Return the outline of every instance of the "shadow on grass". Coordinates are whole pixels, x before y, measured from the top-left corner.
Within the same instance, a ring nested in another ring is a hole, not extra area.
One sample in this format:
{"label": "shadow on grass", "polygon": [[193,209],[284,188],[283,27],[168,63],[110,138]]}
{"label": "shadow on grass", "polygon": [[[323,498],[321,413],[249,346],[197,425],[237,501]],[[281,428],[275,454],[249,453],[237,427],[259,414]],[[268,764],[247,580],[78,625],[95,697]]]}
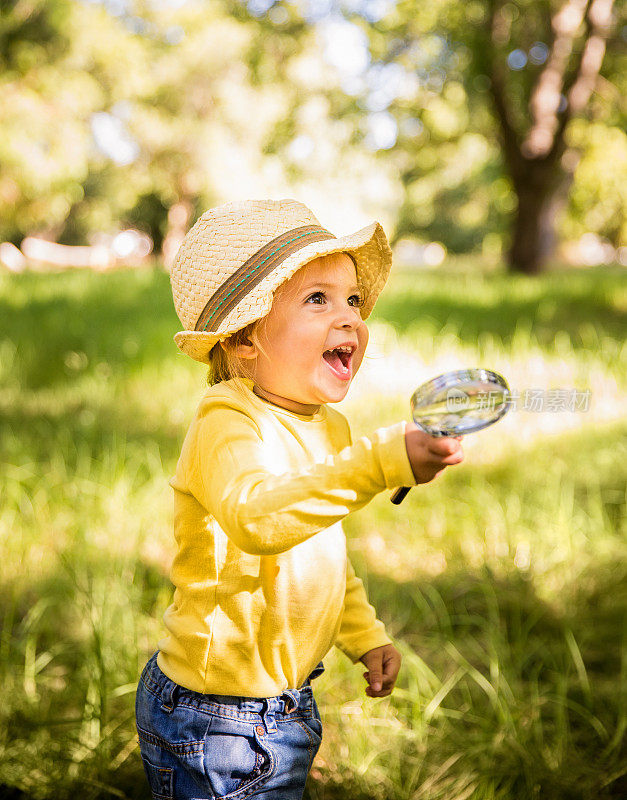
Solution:
{"label": "shadow on grass", "polygon": [[[475,345],[481,334],[489,333],[506,346],[511,343],[517,328],[528,329],[537,342],[550,350],[558,331],[567,332],[572,348],[593,347],[596,340],[606,337],[622,341],[627,323],[627,313],[616,304],[616,295],[624,278],[624,272],[613,268],[598,270],[584,270],[552,273],[536,278],[504,274],[458,273],[449,269],[434,272],[401,273],[390,282],[377,302],[373,317],[390,323],[401,333],[407,332],[415,324],[428,320],[436,333],[446,326],[464,343]],[[590,328],[595,332],[590,342]]]}
{"label": "shadow on grass", "polygon": [[[627,609],[624,569],[602,563],[573,590],[569,613],[560,615],[536,595],[533,582],[519,575],[497,577],[487,569],[445,574],[406,584],[371,574],[369,594],[381,617],[398,627],[399,609],[405,612],[402,626],[396,633],[442,680],[455,669],[456,652],[492,685],[496,679],[489,664],[497,662],[501,681],[510,685],[516,696],[509,699],[512,729],[478,685],[453,687],[442,705],[463,712],[455,725],[432,726],[428,762],[434,771],[454,753],[463,753],[455,768],[481,778],[506,800],[522,800],[536,796],[549,800],[616,800],[623,798],[618,755],[607,756],[608,741],[621,726],[616,696],[620,682],[620,643],[615,636]],[[117,612],[104,622],[104,607],[92,609],[92,626],[82,624],[81,615],[86,613],[77,599],[77,586],[91,587],[81,576],[101,576],[115,593],[117,585],[129,587],[126,612],[137,619],[161,613],[159,596],[168,580],[159,570],[140,561],[122,561],[102,552],[77,549],[65,555],[69,570],[61,565],[44,580],[24,586],[2,586],[2,609],[14,609],[10,626],[4,618],[3,660],[0,666],[5,701],[0,717],[0,742],[10,733],[11,749],[0,772],[0,797],[21,797],[7,785],[7,774],[16,775],[16,786],[26,786],[18,776],[31,774],[29,760],[36,749],[40,773],[46,777],[37,788],[36,797],[62,800],[79,797],[89,800],[114,796],[136,800],[149,797],[137,748],[116,768],[114,763],[134,735],[133,693],[117,693],[118,686],[135,683],[147,655],[139,651],[136,641],[121,638]],[[341,783],[310,779],[304,800],[363,800],[375,797],[365,774],[362,784],[352,775]],[[30,639],[36,641],[36,657],[54,654],[37,673],[36,696],[27,696],[20,678]],[[534,704],[534,691],[547,700],[542,706],[544,749],[537,742],[530,724],[539,707]],[[44,597],[49,604],[33,628],[31,609]],[[578,666],[567,642],[571,630],[582,659]],[[549,764],[552,745],[562,749],[559,766]],[[394,799],[403,798],[404,775],[391,777],[398,786]],[[608,734],[605,739],[589,725],[588,717],[594,717]],[[565,693],[562,705],[549,703],[563,683]],[[568,733],[560,740],[560,714],[566,712]],[[86,731],[102,731],[90,745],[85,744]],[[413,739],[408,735],[403,745],[413,757]]]}
{"label": "shadow on grass", "polygon": [[[150,363],[161,363],[178,355],[171,336],[181,328],[173,307],[168,275],[160,270],[127,270],[102,274],[77,271],[54,275],[25,274],[6,278],[0,285],[0,344],[4,338],[17,346],[16,368],[24,390],[56,385],[68,379],[68,357],[88,372],[102,363],[128,372]],[[627,315],[614,301],[625,272],[610,267],[602,269],[557,272],[531,279],[499,273],[459,272],[447,267],[437,272],[400,273],[392,277],[377,303],[373,317],[390,323],[403,334],[419,321],[428,319],[435,332],[446,326],[464,342],[475,345],[481,333],[488,333],[508,344],[519,326],[529,329],[540,344],[551,349],[557,332],[566,331],[574,348],[595,347],[602,336],[623,341]]]}
{"label": "shadow on grass", "polygon": [[494,790],[476,797],[495,796],[514,799],[540,797],[555,800],[591,800],[624,798],[627,764],[622,747],[625,731],[625,708],[618,695],[624,672],[624,640],[620,641],[627,613],[627,565],[610,561],[596,564],[581,575],[577,585],[569,587],[565,614],[538,597],[532,579],[518,572],[505,576],[493,574],[487,565],[475,572],[451,570],[404,584],[377,574],[368,575],[369,597],[381,617],[443,682],[462,666],[467,675],[445,695],[441,704],[455,714],[460,711],[459,721],[447,727],[438,760],[443,763],[450,754],[463,753],[455,768],[477,776],[480,782]]}
{"label": "shadow on grass", "polygon": [[[370,597],[373,605],[398,629],[399,608],[403,610],[403,623],[397,635],[415,646],[414,650],[437,653],[443,642],[469,639],[486,645],[491,635],[495,642],[512,659],[508,667],[525,680],[536,674],[540,661],[547,669],[560,668],[564,664],[551,658],[563,655],[563,633],[570,629],[582,648],[582,657],[589,675],[619,677],[621,661],[621,643],[619,633],[627,616],[627,566],[611,561],[581,575],[579,587],[571,587],[568,614],[561,613],[537,596],[532,579],[519,572],[506,576],[496,576],[487,565],[475,573],[450,570],[436,577],[425,576],[404,584],[371,572],[368,579]],[[480,648],[478,668],[485,659],[486,651]]]}
{"label": "shadow on grass", "polygon": [[[2,625],[2,653],[0,677],[4,700],[0,714],[0,798],[22,796],[63,800],[120,797],[138,800],[151,797],[134,737],[134,686],[148,656],[137,645],[143,621],[162,616],[165,586],[170,590],[168,578],[158,567],[138,559],[105,555],[92,544],[76,541],[71,549],[54,558],[48,576],[35,582],[5,582],[0,588],[0,621]],[[29,654],[35,655],[45,668],[29,670]]]}
{"label": "shadow on grass", "polygon": [[[44,416],[36,406],[0,408],[0,429],[5,433],[0,439],[0,461],[15,465],[23,463],[36,464],[45,472],[50,463],[63,460],[59,468],[75,479],[81,477],[74,472],[85,457],[91,462],[106,463],[107,459],[116,459],[120,470],[124,469],[123,460],[131,449],[157,449],[164,464],[174,465],[179,454],[184,434],[182,427],[166,419],[149,417],[140,409],[131,405],[121,408],[109,399],[96,407],[83,400],[66,399],[57,409],[48,409]],[[154,464],[144,463],[139,469],[138,477],[148,479],[154,471]]]}
{"label": "shadow on grass", "polygon": [[0,341],[7,339],[17,347],[16,361],[20,382],[25,390],[52,386],[68,380],[68,354],[76,362],[75,366],[90,370],[103,362],[113,369],[121,366],[127,372],[178,353],[171,337],[181,328],[173,307],[168,275],[160,270],[140,271],[129,270],[106,274],[74,272],[60,275],[39,275],[27,274],[12,276],[10,284],[5,282],[0,300]]}

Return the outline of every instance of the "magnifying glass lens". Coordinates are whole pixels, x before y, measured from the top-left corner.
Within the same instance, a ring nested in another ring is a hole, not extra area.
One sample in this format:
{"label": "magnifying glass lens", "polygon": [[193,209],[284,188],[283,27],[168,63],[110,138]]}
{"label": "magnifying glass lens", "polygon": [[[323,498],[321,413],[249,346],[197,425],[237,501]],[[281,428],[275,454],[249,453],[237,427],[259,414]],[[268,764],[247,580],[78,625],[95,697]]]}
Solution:
{"label": "magnifying glass lens", "polygon": [[450,436],[463,435],[480,430],[499,420],[509,410],[509,387],[504,378],[497,373],[484,369],[469,369],[446,373],[420,386],[411,397],[411,409],[414,422],[423,430],[433,436]]}

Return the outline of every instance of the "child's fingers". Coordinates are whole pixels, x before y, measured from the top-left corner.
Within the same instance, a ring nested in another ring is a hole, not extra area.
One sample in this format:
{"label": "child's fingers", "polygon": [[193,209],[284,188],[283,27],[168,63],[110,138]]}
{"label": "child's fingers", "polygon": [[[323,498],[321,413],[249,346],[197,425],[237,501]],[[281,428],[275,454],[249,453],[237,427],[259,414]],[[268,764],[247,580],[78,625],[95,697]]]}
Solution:
{"label": "child's fingers", "polygon": [[393,689],[391,688],[387,689],[383,689],[375,692],[370,687],[366,687],[365,693],[368,697],[375,698],[380,698],[388,696],[392,693]]}
{"label": "child's fingers", "polygon": [[384,682],[381,688],[377,690],[374,690],[372,685],[367,686],[365,690],[365,694],[370,697],[375,698],[383,697],[387,696],[391,694],[394,688],[395,682]]}
{"label": "child's fingers", "polygon": [[391,644],[371,650],[362,660],[368,667],[367,671],[362,674],[369,684],[364,691],[367,696],[373,698],[381,698],[389,696],[393,691],[400,668],[402,658],[400,653]]}
{"label": "child's fingers", "polygon": [[[390,695],[394,688],[400,667],[400,658],[393,657],[383,661],[381,677],[379,681],[377,674],[373,670],[363,673],[364,678],[368,681],[369,685],[365,690],[367,695],[371,697],[384,697]],[[378,684],[379,688],[375,688]]]}
{"label": "child's fingers", "polygon": [[383,672],[383,677],[384,685],[395,682],[400,670],[401,662],[400,654],[396,651],[392,651],[388,658],[384,659]]}
{"label": "child's fingers", "polygon": [[450,455],[442,459],[438,462],[446,466],[457,464],[464,460],[464,454],[461,446],[457,451]]}
{"label": "child's fingers", "polygon": [[380,692],[383,687],[383,679],[381,669],[380,667],[369,670],[368,677],[369,688],[376,693]]}
{"label": "child's fingers", "polygon": [[[372,694],[378,696],[381,691],[385,689],[385,683],[381,675],[373,670],[370,672],[364,672],[364,678],[368,681],[368,685],[366,688],[366,694],[369,689]],[[374,687],[376,686],[380,687],[377,689]]]}
{"label": "child's fingers", "polygon": [[439,439],[433,438],[434,444],[430,444],[428,447],[429,460],[432,465],[437,466],[447,466],[457,464],[463,460],[464,456],[462,445],[458,440],[449,438]]}
{"label": "child's fingers", "polygon": [[450,437],[429,437],[427,445],[428,452],[435,456],[442,457],[446,457],[454,454],[461,450],[461,439]]}

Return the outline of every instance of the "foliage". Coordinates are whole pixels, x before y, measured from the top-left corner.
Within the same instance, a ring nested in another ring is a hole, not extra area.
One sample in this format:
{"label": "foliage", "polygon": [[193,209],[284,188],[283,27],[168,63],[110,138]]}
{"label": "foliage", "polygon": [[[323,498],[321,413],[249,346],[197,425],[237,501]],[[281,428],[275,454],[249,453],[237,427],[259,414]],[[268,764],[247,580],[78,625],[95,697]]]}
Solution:
{"label": "foliage", "polygon": [[[348,147],[365,146],[375,150],[382,169],[391,162],[405,189],[394,239],[407,237],[443,241],[449,250],[456,253],[494,247],[495,236],[506,246],[523,187],[540,201],[540,192],[533,189],[533,171],[541,168],[542,159],[525,153],[525,143],[537,125],[532,116],[533,97],[546,68],[555,37],[554,18],[568,4],[538,0],[500,3],[481,0],[461,4],[447,0],[427,4],[406,0],[388,4],[376,22],[365,20],[365,3],[336,3],[347,19],[346,26],[360,30],[368,48],[368,69],[358,76],[345,72],[320,89],[330,101],[333,116],[348,123],[353,132]],[[621,46],[621,20],[618,8],[596,89],[584,115],[579,108],[575,129],[567,128],[569,151],[564,161],[546,165],[551,192],[569,193],[570,172],[582,152],[585,161],[590,160],[589,139],[584,132],[592,122],[597,132],[611,142],[612,160],[595,148],[593,158],[603,159],[602,171],[626,160],[627,146],[619,131],[625,120],[624,50]],[[579,197],[563,211],[561,202],[549,211],[563,218],[562,232],[596,231],[616,245],[625,244],[615,209],[623,208],[620,178],[602,184],[583,168],[575,174],[572,196]],[[587,23],[575,32],[573,54],[564,67],[564,96],[576,82],[578,62],[590,32]],[[280,124],[272,141],[272,148],[287,145],[298,129]],[[385,143],[372,141],[372,127],[379,123],[390,132]],[[510,127],[507,142],[498,108],[503,103]],[[512,153],[522,148],[517,169],[512,167]],[[564,108],[560,106],[558,123],[564,119]],[[588,216],[594,219],[593,227],[587,227]],[[589,193],[591,179],[596,185]]]}
{"label": "foliage", "polygon": [[[545,65],[545,49],[551,45],[550,17],[559,5],[546,0],[439,2],[340,0],[318,4],[299,0],[223,0],[169,4],[137,0],[114,3],[97,0],[25,0],[4,4],[0,21],[0,237],[18,244],[25,235],[37,233],[70,244],[81,244],[128,224],[148,230],[159,249],[169,230],[168,209],[183,202],[190,222],[200,210],[243,193],[273,195],[279,191],[298,196],[318,190],[330,202],[341,194],[338,185],[345,175],[347,203],[360,205],[361,213],[398,221],[392,240],[407,236],[443,242],[451,252],[495,251],[506,242],[517,200],[498,131],[486,54],[490,54],[505,72],[508,101],[519,136],[525,133],[530,92]],[[568,130],[567,172],[578,165],[560,228],[566,238],[591,230],[619,245],[625,243],[622,166],[626,160],[624,54],[620,47],[621,20],[618,11],[597,87],[586,112]],[[500,11],[502,31],[496,49],[487,26],[492,5]],[[526,62],[520,69],[506,66],[513,51]],[[581,49],[579,37],[573,62]]]}
{"label": "foliage", "polygon": [[[228,163],[240,161],[242,168],[259,169],[260,139],[268,122],[283,113],[282,99],[271,74],[249,78],[247,65],[252,56],[258,23],[249,19],[238,2],[191,3],[172,8],[139,1],[126,3],[125,11],[109,12],[103,3],[57,0],[52,3],[17,3],[6,16],[8,67],[0,79],[3,100],[0,119],[0,238],[19,243],[24,235],[38,233],[72,245],[130,223],[149,231],[158,245],[167,233],[167,210],[182,199],[191,205],[192,213],[218,202],[226,184],[239,176],[225,172]],[[274,53],[279,62],[285,55],[285,46]]]}
{"label": "foliage", "polygon": [[144,72],[140,41],[99,5],[61,0],[12,3],[3,19],[3,27],[8,33],[6,67],[0,80],[3,101],[0,107],[0,221],[0,237],[19,242],[22,236],[41,230],[61,234],[69,215],[76,218],[74,223],[81,233],[109,226],[124,206],[112,191],[107,198],[98,193],[94,172],[100,171],[106,176],[114,172],[104,158],[95,154],[89,122],[93,114],[103,111],[134,91],[133,84],[141,83]]}
{"label": "foliage", "polygon": [[618,127],[610,127],[600,123],[587,123],[578,119],[569,132],[572,147],[583,154],[576,168],[573,186],[569,195],[569,207],[562,224],[564,237],[568,240],[576,238],[590,231],[619,244],[627,243],[627,134]]}

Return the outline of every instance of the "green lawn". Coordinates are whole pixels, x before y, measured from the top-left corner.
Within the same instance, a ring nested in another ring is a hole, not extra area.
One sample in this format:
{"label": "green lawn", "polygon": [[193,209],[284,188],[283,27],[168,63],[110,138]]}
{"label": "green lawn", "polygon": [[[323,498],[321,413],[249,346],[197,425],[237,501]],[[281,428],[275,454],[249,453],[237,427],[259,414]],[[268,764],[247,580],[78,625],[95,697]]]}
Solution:
{"label": "green lawn", "polygon": [[[364,695],[363,670],[332,650],[315,688],[325,725],[323,742],[308,784],[306,800],[527,800],[594,800],[627,796],[627,630],[627,556],[625,515],[627,359],[624,339],[627,311],[624,271],[614,267],[554,272],[535,280],[450,265],[436,271],[397,274],[387,287],[372,318],[371,356],[342,407],[358,435],[407,415],[410,385],[448,367],[481,365],[501,370],[517,388],[572,386],[593,391],[589,413],[511,413],[497,426],[465,441],[466,460],[429,485],[414,489],[399,508],[382,494],[346,523],[350,553],[374,604],[405,657],[393,697],[375,702]],[[178,328],[166,273],[150,271],[0,276],[0,626],[0,798],[148,798],[134,733],[133,698],[138,674],[161,634],[161,615],[170,601],[168,569],[173,547],[169,485],[187,423],[204,388],[204,368],[179,354],[171,339]]]}

